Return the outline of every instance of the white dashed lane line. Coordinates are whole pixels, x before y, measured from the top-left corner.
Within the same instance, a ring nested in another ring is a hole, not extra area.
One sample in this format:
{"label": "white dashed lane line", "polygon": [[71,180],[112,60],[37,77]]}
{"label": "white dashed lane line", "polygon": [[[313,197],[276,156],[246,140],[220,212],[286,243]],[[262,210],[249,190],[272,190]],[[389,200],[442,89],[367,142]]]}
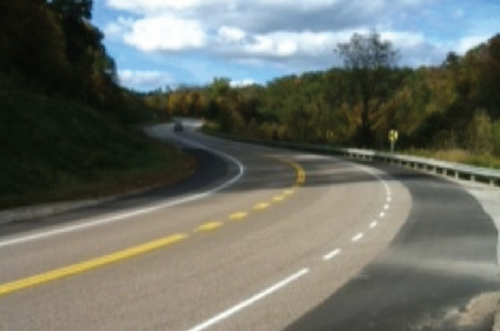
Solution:
{"label": "white dashed lane line", "polygon": [[356,242],[360,240],[364,237],[364,234],[362,233],[358,233],[357,235],[352,238],[352,242]]}
{"label": "white dashed lane line", "polygon": [[[308,268],[304,268],[298,272],[270,287],[242,302],[203,322],[188,330],[189,331],[201,331],[209,328],[219,323],[240,311],[262,300],[268,296],[301,278],[312,270]],[[370,170],[366,170],[366,167],[361,167],[377,178],[381,182],[385,189],[386,193],[386,202],[383,207],[385,211],[389,210],[392,199],[390,187],[379,175]],[[322,256],[324,261],[329,261],[340,255],[342,253],[342,249],[338,248]],[[350,239],[354,244],[364,238],[364,232],[360,232]],[[374,220],[370,223],[369,228],[373,229],[379,224],[380,220]],[[385,218],[386,213],[382,212],[378,215],[380,219]],[[287,193],[292,195],[292,190]],[[275,197],[275,201],[281,200]]]}
{"label": "white dashed lane line", "polygon": [[340,249],[335,249],[335,250],[325,255],[323,258],[324,261],[328,261],[332,259],[341,253],[342,250]]}

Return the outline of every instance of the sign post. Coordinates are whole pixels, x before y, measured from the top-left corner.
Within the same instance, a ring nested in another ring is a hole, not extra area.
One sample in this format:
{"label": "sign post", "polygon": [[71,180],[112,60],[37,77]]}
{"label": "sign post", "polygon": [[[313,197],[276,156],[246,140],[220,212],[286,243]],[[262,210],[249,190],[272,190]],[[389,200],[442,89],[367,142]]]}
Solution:
{"label": "sign post", "polygon": [[390,130],[389,133],[389,140],[391,144],[391,153],[395,152],[394,151],[395,144],[398,138],[398,131],[396,130]]}

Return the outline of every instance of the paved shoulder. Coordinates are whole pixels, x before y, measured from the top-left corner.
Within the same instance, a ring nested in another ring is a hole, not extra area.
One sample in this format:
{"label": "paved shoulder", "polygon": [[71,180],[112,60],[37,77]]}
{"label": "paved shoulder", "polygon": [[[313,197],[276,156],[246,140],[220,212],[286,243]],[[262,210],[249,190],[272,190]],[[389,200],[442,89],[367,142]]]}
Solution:
{"label": "paved shoulder", "polygon": [[491,330],[493,311],[498,300],[494,292],[499,289],[496,252],[497,231],[491,219],[476,200],[461,187],[447,181],[399,168],[393,168],[395,175],[409,190],[413,198],[413,206],[407,222],[393,242],[383,254],[361,272],[359,277],[353,280],[315,309],[292,325],[286,330],[382,330],[386,331],[415,330]]}

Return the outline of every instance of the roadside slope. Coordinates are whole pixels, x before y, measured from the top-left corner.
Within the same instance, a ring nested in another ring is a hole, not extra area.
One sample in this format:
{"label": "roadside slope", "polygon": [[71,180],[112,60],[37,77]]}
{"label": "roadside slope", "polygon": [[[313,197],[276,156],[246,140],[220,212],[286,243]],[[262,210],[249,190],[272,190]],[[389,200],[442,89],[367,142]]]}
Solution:
{"label": "roadside slope", "polygon": [[144,135],[120,123],[112,117],[74,101],[56,97],[43,95],[19,89],[15,86],[2,83],[0,90],[1,109],[0,114],[0,141],[2,142],[0,170],[0,208],[4,208],[62,200],[87,198],[119,193],[136,188],[175,181],[192,173],[196,165],[193,159],[181,151],[150,139]]}

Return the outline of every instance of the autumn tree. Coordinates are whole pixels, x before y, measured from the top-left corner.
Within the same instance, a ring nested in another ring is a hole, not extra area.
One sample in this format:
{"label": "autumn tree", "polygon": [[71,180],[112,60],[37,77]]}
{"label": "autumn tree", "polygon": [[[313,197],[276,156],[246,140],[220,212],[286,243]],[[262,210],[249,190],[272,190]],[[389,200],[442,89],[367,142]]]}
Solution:
{"label": "autumn tree", "polygon": [[115,62],[107,53],[103,43],[104,34],[96,27],[91,24],[93,0],[52,0],[48,5],[48,9],[55,14],[59,24],[64,32],[65,51],[67,60],[71,65],[73,72],[73,82],[72,86],[73,92],[86,100],[90,98],[95,102],[104,103],[105,99],[110,97],[118,91],[113,91],[117,81],[116,68]]}
{"label": "autumn tree", "polygon": [[480,109],[475,112],[474,117],[472,121],[469,125],[467,129],[467,133],[468,137],[467,142],[467,146],[468,150],[474,154],[485,155],[493,153],[493,125],[491,119],[487,113],[484,109]]}
{"label": "autumn tree", "polygon": [[358,34],[357,33],[352,36],[349,42],[338,44],[335,51],[342,59],[345,68],[349,77],[344,95],[349,96],[349,102],[352,108],[358,106],[360,109],[360,119],[358,131],[358,143],[364,147],[369,147],[373,145],[373,117],[382,104],[387,101],[391,93],[390,72],[396,65],[400,54],[394,48],[390,41],[381,40],[380,35],[374,31],[366,35]]}
{"label": "autumn tree", "polygon": [[45,90],[50,90],[64,86],[68,68],[65,53],[64,35],[52,12],[46,10],[46,4],[44,0],[7,0],[0,2],[0,71],[10,75],[22,76],[25,84]]}

